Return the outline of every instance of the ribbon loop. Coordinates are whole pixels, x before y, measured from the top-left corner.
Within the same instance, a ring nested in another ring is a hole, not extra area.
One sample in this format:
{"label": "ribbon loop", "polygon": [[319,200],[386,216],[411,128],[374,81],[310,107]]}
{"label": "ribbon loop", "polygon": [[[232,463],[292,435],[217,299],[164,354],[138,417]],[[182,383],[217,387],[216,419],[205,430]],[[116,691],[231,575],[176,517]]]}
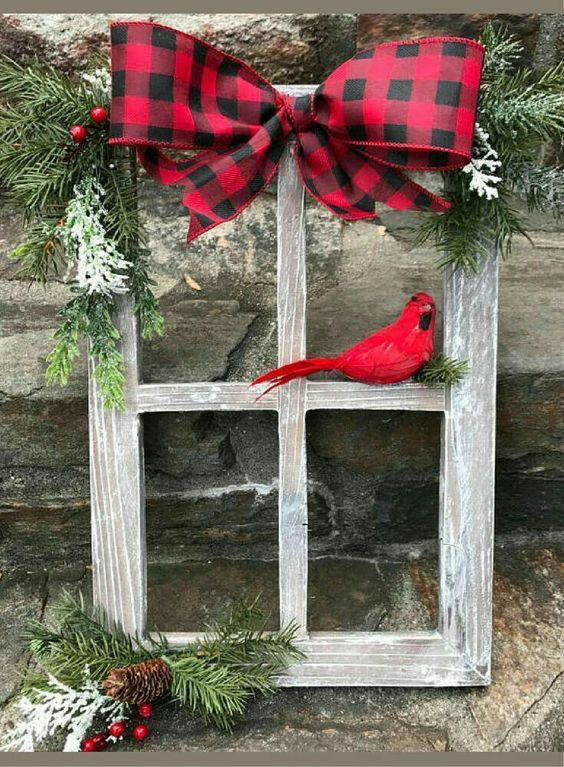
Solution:
{"label": "ribbon loop", "polygon": [[[413,182],[404,172],[411,170],[443,171],[464,166],[470,159],[484,47],[464,38],[436,38],[384,43],[360,52],[340,66],[310,95],[294,97],[280,93],[249,66],[193,36],[150,22],[115,22],[111,28],[112,58],[112,97],[110,143],[137,146],[141,163],[158,182],[184,186],[183,204],[190,210],[189,241],[216,225],[235,217],[265,188],[275,172],[286,142],[293,134],[296,139],[296,160],[307,191],[336,215],[347,220],[375,217],[374,206],[377,201],[397,209],[444,211],[450,204]],[[201,150],[185,161],[165,157],[161,148]]]}

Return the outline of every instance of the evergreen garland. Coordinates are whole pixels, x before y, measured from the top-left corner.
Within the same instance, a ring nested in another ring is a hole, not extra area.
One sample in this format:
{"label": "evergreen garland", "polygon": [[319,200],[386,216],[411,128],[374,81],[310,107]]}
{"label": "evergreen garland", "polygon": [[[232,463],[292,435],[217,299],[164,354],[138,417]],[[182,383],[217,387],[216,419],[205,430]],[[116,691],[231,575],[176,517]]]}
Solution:
{"label": "evergreen garland", "polygon": [[49,693],[62,689],[75,690],[78,695],[87,685],[99,692],[99,704],[108,705],[113,700],[104,693],[104,681],[112,671],[153,659],[162,659],[171,670],[172,682],[164,701],[181,704],[193,715],[224,729],[230,729],[243,714],[247,703],[255,696],[270,694],[276,690],[275,677],[283,674],[291,663],[302,660],[305,656],[294,644],[295,626],[289,626],[277,632],[265,631],[266,617],[256,601],[250,603],[242,602],[233,608],[225,619],[210,626],[201,642],[178,649],[170,647],[164,637],[154,641],[129,636],[108,620],[103,611],[86,607],[83,601],[65,593],[55,608],[56,627],[50,627],[40,622],[31,622],[25,635],[33,662],[22,681],[21,694],[27,710],[33,704],[43,705],[49,701]]}
{"label": "evergreen garland", "polygon": [[[89,110],[95,107],[109,108],[109,74],[102,68],[77,80],[36,62],[25,67],[0,56],[0,92],[4,96],[0,108],[0,178],[11,198],[24,212],[27,239],[11,254],[19,263],[19,276],[44,284],[52,277],[67,275],[79,268],[79,283],[71,288],[73,296],[60,312],[61,325],[54,335],[55,345],[48,357],[47,382],[66,385],[80,351],[80,337],[87,338],[90,354],[96,361],[96,379],[105,407],[124,408],[124,382],[123,359],[118,347],[120,336],[113,322],[117,295],[127,289],[139,318],[144,338],[163,333],[163,321],[147,270],[147,251],[138,213],[136,165],[132,151],[108,145],[108,123],[99,125],[88,121]],[[88,139],[81,144],[73,144],[68,131],[70,125],[88,123]],[[83,268],[87,259],[97,260],[99,269],[95,275]]]}
{"label": "evergreen garland", "polygon": [[526,218],[513,206],[512,197],[516,196],[526,201],[529,209],[561,215],[564,210],[564,168],[557,166],[541,167],[540,154],[547,141],[561,143],[564,138],[564,61],[543,72],[518,65],[522,54],[522,45],[506,28],[487,24],[480,39],[486,50],[478,106],[477,121],[500,162],[500,181],[491,197],[470,188],[468,177],[469,166],[461,170],[444,173],[445,197],[453,206],[441,215],[426,214],[416,239],[416,244],[432,241],[441,254],[438,266],[442,268],[452,266],[477,273],[481,261],[495,249],[503,258],[510,254],[514,235],[527,236]]}

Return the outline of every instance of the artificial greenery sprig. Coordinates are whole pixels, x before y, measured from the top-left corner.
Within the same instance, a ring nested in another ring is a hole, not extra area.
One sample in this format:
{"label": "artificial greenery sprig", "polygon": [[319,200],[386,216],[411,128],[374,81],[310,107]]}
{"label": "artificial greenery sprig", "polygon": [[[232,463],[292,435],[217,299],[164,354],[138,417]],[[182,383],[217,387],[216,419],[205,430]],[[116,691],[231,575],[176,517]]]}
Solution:
{"label": "artificial greenery sprig", "polygon": [[427,384],[443,384],[448,386],[452,386],[458,383],[469,371],[469,365],[467,361],[454,359],[440,353],[435,353],[427,363],[415,374],[414,379],[417,382]]}
{"label": "artificial greenery sprig", "polygon": [[193,714],[226,730],[244,713],[246,704],[255,696],[273,693],[276,688],[275,678],[283,674],[291,663],[301,661],[305,656],[294,643],[296,628],[292,625],[274,633],[265,631],[266,617],[257,602],[242,602],[230,611],[227,617],[209,627],[202,641],[180,648],[170,648],[165,638],[144,641],[138,637],[131,637],[109,622],[103,611],[87,608],[82,600],[65,593],[55,608],[57,627],[50,627],[40,622],[31,623],[25,636],[35,663],[23,678],[22,693],[32,700],[40,691],[51,689],[53,677],[63,684],[78,689],[84,684],[85,668],[91,681],[100,686],[109,673],[117,667],[126,667],[151,659],[161,658],[172,670],[172,682],[168,700],[182,704]]}
{"label": "artificial greenery sprig", "polygon": [[[11,254],[19,263],[19,276],[44,284],[53,277],[78,277],[78,284],[72,287],[73,296],[60,312],[61,325],[54,335],[55,347],[49,355],[46,377],[49,384],[66,384],[79,354],[81,337],[87,338],[90,355],[96,360],[95,377],[105,407],[124,409],[124,368],[119,345],[120,335],[114,323],[117,293],[127,290],[139,318],[143,336],[149,338],[163,331],[163,321],[148,273],[145,239],[138,215],[136,166],[130,150],[109,146],[107,123],[88,123],[89,111],[94,107],[109,109],[109,75],[105,68],[77,79],[36,63],[24,66],[0,56],[0,179],[13,202],[23,210],[27,239]],[[88,139],[79,145],[72,142],[68,130],[71,125],[87,122]]]}
{"label": "artificial greenery sprig", "polygon": [[564,209],[564,169],[558,166],[540,167],[540,150],[549,141],[561,142],[564,137],[564,61],[544,71],[519,66],[523,46],[506,28],[487,24],[480,38],[486,49],[478,106],[477,121],[502,164],[498,172],[501,180],[493,196],[481,195],[469,188],[468,174],[461,170],[444,173],[445,197],[453,206],[442,215],[426,214],[417,235],[416,244],[432,241],[441,254],[438,264],[440,268],[452,266],[474,273],[479,270],[481,260],[489,256],[493,249],[503,257],[510,255],[514,235],[528,236],[525,216],[515,208],[512,197],[516,195],[526,201],[530,209],[561,214]]}

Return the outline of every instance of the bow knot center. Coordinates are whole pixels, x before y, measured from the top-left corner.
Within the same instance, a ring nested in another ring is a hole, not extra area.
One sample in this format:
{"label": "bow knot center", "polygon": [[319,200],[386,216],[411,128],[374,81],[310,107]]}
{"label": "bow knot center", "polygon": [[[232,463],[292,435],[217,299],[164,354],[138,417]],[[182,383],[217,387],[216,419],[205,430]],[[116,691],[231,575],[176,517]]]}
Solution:
{"label": "bow knot center", "polygon": [[311,127],[313,122],[312,101],[311,95],[306,95],[294,97],[285,95],[283,96],[284,104],[288,118],[293,129],[296,134],[307,132]]}

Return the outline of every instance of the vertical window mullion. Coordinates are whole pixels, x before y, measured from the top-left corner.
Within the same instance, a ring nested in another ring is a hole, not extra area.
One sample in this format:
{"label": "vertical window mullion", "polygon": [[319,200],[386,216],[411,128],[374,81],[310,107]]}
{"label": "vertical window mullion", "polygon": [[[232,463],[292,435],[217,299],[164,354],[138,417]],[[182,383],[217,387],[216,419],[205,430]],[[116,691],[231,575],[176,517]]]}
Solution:
{"label": "vertical window mullion", "polygon": [[[307,483],[305,434],[306,399],[306,379],[297,379],[279,389],[279,567],[280,619],[282,627],[294,620],[300,628],[300,636],[307,634],[307,588],[308,542]],[[304,357],[306,349],[306,295],[304,190],[292,154],[292,146],[287,146],[279,168],[277,215],[278,249],[278,332],[279,364],[284,364]]]}

